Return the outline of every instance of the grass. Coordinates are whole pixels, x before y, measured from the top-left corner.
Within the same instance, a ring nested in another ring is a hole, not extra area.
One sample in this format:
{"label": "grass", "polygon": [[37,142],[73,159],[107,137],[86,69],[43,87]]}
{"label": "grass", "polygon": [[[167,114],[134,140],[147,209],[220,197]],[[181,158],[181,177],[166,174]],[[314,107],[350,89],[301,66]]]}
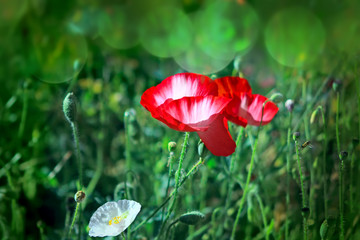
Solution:
{"label": "grass", "polygon": [[[38,5],[30,8],[13,21],[7,38],[0,41],[1,76],[0,101],[0,240],[71,239],[90,239],[88,225],[90,217],[98,207],[108,201],[132,199],[142,204],[140,213],[124,235],[107,239],[212,239],[264,239],[268,240],[325,239],[360,239],[359,189],[360,183],[358,160],[360,156],[360,73],[358,56],[337,52],[329,58],[323,56],[319,61],[303,69],[282,66],[267,57],[256,58],[260,52],[266,52],[261,43],[255,43],[253,49],[243,56],[235,69],[232,62],[218,72],[217,76],[241,75],[248,79],[254,92],[270,97],[273,93],[282,93],[285,101],[278,104],[279,112],[271,123],[260,128],[249,126],[244,128],[229,123],[230,132],[238,144],[235,153],[228,157],[216,157],[205,151],[198,155],[199,139],[197,133],[184,133],[171,130],[153,118],[139,103],[142,93],[168,76],[184,70],[171,59],[151,56],[138,46],[125,50],[113,49],[96,36],[83,34],[87,41],[88,55],[82,67],[77,66],[73,81],[53,84],[42,80],[34,58],[38,53],[30,43],[38,39],[28,37],[27,32],[42,33],[37,27],[41,9]],[[69,125],[62,111],[63,98],[71,91],[77,98],[77,123]],[[50,4],[46,10],[54,22],[59,23],[66,18],[68,10]],[[181,216],[194,211],[204,214],[193,226],[179,220]],[[79,190],[86,192],[86,199],[81,203],[76,203],[73,196]],[[268,13],[255,2],[253,5],[266,21]],[[283,104],[288,99],[295,100],[291,114]],[[189,14],[201,7],[194,3],[185,8]],[[69,1],[64,1],[68,8],[75,11],[79,8]],[[59,64],[57,73],[65,78],[67,73]],[[295,132],[301,133],[296,143],[289,138]],[[335,80],[341,82],[336,92],[331,88]],[[65,62],[72,66],[74,61],[70,53]],[[173,142],[177,145],[168,151],[168,142]],[[308,140],[312,146],[301,147]],[[350,155],[346,159],[342,155],[345,151]],[[275,82],[265,82],[273,77]],[[335,64],[328,59],[336,59]]]}

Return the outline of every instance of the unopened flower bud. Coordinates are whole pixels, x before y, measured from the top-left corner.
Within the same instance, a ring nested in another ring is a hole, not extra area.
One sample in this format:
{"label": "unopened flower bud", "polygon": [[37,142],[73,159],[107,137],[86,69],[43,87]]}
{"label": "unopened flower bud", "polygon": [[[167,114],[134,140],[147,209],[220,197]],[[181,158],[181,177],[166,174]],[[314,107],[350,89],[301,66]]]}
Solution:
{"label": "unopened flower bud", "polygon": [[200,222],[200,221],[204,219],[205,215],[198,211],[193,211],[184,214],[179,217],[179,221],[182,223],[189,225],[194,225]]}
{"label": "unopened flower bud", "polygon": [[295,132],[294,134],[293,132],[293,137],[294,141],[298,140],[300,136],[300,133],[299,132]]}
{"label": "unopened flower bud", "polygon": [[310,209],[307,207],[306,207],[302,208],[301,212],[302,210],[302,215],[307,219],[310,215]]}
{"label": "unopened flower bud", "polygon": [[339,91],[341,86],[341,82],[339,80],[335,80],[332,84],[332,87],[335,92],[338,92]]}
{"label": "unopened flower bud", "polygon": [[319,110],[321,107],[320,106],[314,110],[311,115],[310,119],[310,123],[313,124],[315,120],[316,116],[319,111]]}
{"label": "unopened flower bud", "polygon": [[271,101],[277,104],[282,102],[283,100],[283,95],[280,93],[276,93],[274,94],[270,97],[270,99]]}
{"label": "unopened flower bud", "polygon": [[86,196],[85,192],[81,191],[79,191],[75,194],[74,198],[77,203],[81,203],[86,197]]}
{"label": "unopened flower bud", "polygon": [[68,93],[63,102],[63,111],[66,118],[69,123],[72,124],[76,121],[76,116],[77,110],[76,103],[76,99],[75,95],[71,92],[72,93]]}
{"label": "unopened flower bud", "polygon": [[285,102],[285,106],[289,112],[292,112],[294,108],[294,101],[291,99],[289,99]]}
{"label": "unopened flower bud", "polygon": [[239,73],[241,64],[242,60],[242,57],[239,55],[237,55],[234,60],[233,65],[235,70],[236,69]]}
{"label": "unopened flower bud", "polygon": [[203,142],[200,140],[198,144],[198,155],[202,158],[203,158],[208,154],[208,150]]}
{"label": "unopened flower bud", "polygon": [[340,160],[345,161],[346,160],[348,156],[348,152],[344,151],[341,151],[339,155]]}
{"label": "unopened flower bud", "polygon": [[329,226],[326,218],[321,225],[320,229],[320,233],[321,239],[327,239],[328,230]]}
{"label": "unopened flower bud", "polygon": [[176,148],[177,145],[176,142],[172,141],[168,143],[168,151],[170,152],[174,152]]}

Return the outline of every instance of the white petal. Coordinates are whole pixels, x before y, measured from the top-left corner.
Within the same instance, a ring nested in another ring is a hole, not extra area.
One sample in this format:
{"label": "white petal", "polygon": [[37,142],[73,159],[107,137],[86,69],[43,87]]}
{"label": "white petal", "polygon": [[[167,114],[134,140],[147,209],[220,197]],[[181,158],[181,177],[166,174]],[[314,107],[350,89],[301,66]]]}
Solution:
{"label": "white petal", "polygon": [[89,235],[92,237],[117,236],[127,228],[134,220],[139,212],[141,208],[140,204],[134,201],[130,200],[120,200],[117,202],[108,202],[103,205],[97,209],[90,219],[89,228],[90,228]]}

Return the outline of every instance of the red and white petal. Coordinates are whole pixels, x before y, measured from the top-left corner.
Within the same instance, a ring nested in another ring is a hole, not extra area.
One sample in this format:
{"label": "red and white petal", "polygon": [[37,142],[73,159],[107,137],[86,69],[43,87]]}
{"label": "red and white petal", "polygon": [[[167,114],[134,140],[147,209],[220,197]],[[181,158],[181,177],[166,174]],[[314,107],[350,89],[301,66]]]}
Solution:
{"label": "red and white petal", "polygon": [[206,96],[204,97],[186,97],[176,100],[167,102],[159,107],[159,111],[160,109],[164,116],[169,116],[174,119],[185,125],[198,131],[203,131],[207,129],[217,116],[219,114],[221,114],[231,99],[223,97]]}
{"label": "red and white petal", "polygon": [[198,74],[190,73],[180,73],[169,77],[164,80],[156,86],[150,88],[143,93],[140,103],[148,110],[154,114],[157,115],[155,111],[157,107],[163,104],[166,100],[171,99],[176,100],[184,97],[203,96],[212,95],[217,96],[217,86],[212,79],[206,76]]}
{"label": "red and white petal", "polygon": [[204,143],[208,150],[213,154],[217,156],[229,156],[235,151],[236,145],[231,136],[228,129],[227,119],[221,115],[218,115],[206,131],[199,131],[197,132],[200,138]]}
{"label": "red and white petal", "polygon": [[278,111],[278,107],[272,102],[268,101],[265,105],[263,114],[263,118],[262,113],[263,103],[269,99],[261,95],[255,94],[254,95],[246,93],[242,93],[239,98],[234,98],[232,102],[230,102],[226,110],[226,115],[231,121],[235,118],[240,117],[246,119],[249,125],[259,126],[261,121],[261,116],[262,118],[262,125],[266,125],[271,121]]}
{"label": "red and white petal", "polygon": [[230,97],[239,96],[241,92],[246,92],[251,93],[251,88],[247,80],[243,78],[237,77],[233,77],[227,76],[229,77],[224,77],[216,79],[215,82],[217,84],[218,88],[218,96],[223,96]]}

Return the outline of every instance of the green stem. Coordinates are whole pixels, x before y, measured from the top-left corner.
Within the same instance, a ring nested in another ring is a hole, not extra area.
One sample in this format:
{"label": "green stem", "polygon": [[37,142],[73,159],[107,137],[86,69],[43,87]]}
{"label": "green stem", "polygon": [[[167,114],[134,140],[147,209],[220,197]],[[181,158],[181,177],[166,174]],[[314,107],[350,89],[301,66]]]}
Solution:
{"label": "green stem", "polygon": [[[101,100],[100,119],[99,118],[100,124],[100,131],[97,136],[98,141],[97,146],[97,150],[96,167],[95,172],[88,185],[85,192],[89,197],[93,192],[97,184],[101,177],[103,171],[104,165],[104,158],[103,160],[104,154],[104,126],[106,117],[105,114],[104,102],[105,101]],[[85,209],[87,203],[87,199],[86,197],[82,204],[82,209]]]}
{"label": "green stem", "polygon": [[247,177],[247,179],[243,194],[241,199],[240,204],[235,221],[233,227],[232,231],[231,240],[234,240],[235,238],[236,228],[238,224],[243,206],[245,202],[247,194],[249,190],[249,185],[251,178],[253,166],[254,165],[255,153],[258,141],[258,136],[255,141],[252,153],[249,170]]}
{"label": "green stem", "polygon": [[231,157],[229,171],[230,176],[232,176],[229,179],[228,189],[225,207],[225,214],[229,207],[231,202],[232,194],[232,190],[234,185],[233,178],[233,174],[235,167],[235,160],[238,155],[240,151],[240,144],[242,140],[244,129],[245,128],[241,127],[236,140],[237,151]]}
{"label": "green stem", "polygon": [[339,197],[339,201],[340,219],[340,240],[344,240],[344,205],[343,192],[344,186],[343,188],[344,181],[343,177],[344,163],[343,159],[340,157],[339,176]]}
{"label": "green stem", "polygon": [[73,228],[74,227],[78,212],[79,212],[80,208],[79,205],[80,207],[80,203],[77,203],[76,206],[73,218],[69,231],[68,235],[70,236],[71,234],[71,232]]}
{"label": "green stem", "polygon": [[24,84],[23,101],[23,106],[22,111],[20,124],[18,134],[19,139],[21,139],[23,136],[27,114],[28,108],[28,96],[27,83]]}
{"label": "green stem", "polygon": [[352,175],[354,175],[353,170],[355,166],[355,154],[354,150],[353,150],[351,158],[350,173],[350,191],[349,189],[350,195],[350,211],[353,212],[354,208],[354,201],[353,197],[354,193],[353,183],[354,179],[353,181],[354,176]]}
{"label": "green stem", "polygon": [[261,128],[263,119],[264,109],[265,106],[267,102],[266,100],[263,104],[261,118],[253,148],[251,158],[250,165],[247,177],[247,179],[243,194],[240,201],[240,204],[236,217],[233,227],[231,236],[231,240],[235,240],[236,228],[240,219],[241,212],[244,204],[245,202],[246,197],[249,190],[249,184],[251,179],[252,171],[253,168],[257,144],[258,142],[259,135]]}
{"label": "green stem", "polygon": [[[299,143],[297,139],[295,137],[295,146],[297,159],[299,175],[300,179],[301,190],[302,200],[302,207],[304,210],[307,206],[306,201],[306,193],[304,189],[303,176],[300,159],[299,147]],[[303,215],[304,240],[307,240],[308,230],[307,219],[305,215]]]}
{"label": "green stem", "polygon": [[160,230],[160,234],[159,234],[160,236],[162,232],[166,224],[166,223],[175,207],[176,202],[177,198],[178,191],[180,180],[181,173],[183,161],[185,157],[186,150],[189,137],[189,133],[187,132],[186,131],[181,153],[180,155],[178,167],[175,178],[175,191],[173,200],[168,209],[168,211],[164,221]]}
{"label": "green stem", "polygon": [[[169,167],[168,178],[166,190],[166,195],[167,197],[168,193],[170,185],[171,176],[173,169],[173,161],[175,157],[175,155],[173,151],[172,150],[169,154],[169,161],[168,159]],[[164,209],[163,207],[161,220],[163,221],[165,211],[165,207]]]}
{"label": "green stem", "polygon": [[328,216],[328,212],[327,193],[327,180],[326,161],[327,143],[327,130],[325,116],[323,109],[320,105],[319,108],[321,112],[321,113],[323,124],[324,139],[323,144],[323,165],[322,163],[323,169],[323,185],[324,191],[323,189],[324,199],[324,204],[325,218],[326,220]]}
{"label": "green stem", "polygon": [[[305,135],[306,139],[309,139],[310,137],[309,128],[309,124],[307,114],[307,112],[305,112],[303,116],[304,126]],[[306,85],[306,81],[304,79],[302,87],[302,95],[303,101],[305,105],[306,107],[307,105],[307,98],[306,94],[307,95],[306,91],[307,87]]]}
{"label": "green stem", "polygon": [[129,110],[125,112],[124,117],[125,135],[125,151],[126,167],[129,171],[131,168],[131,161],[132,163],[131,154],[131,137],[129,132],[130,118],[130,114],[131,114]]}
{"label": "green stem", "polygon": [[260,207],[260,209],[263,221],[265,232],[265,239],[268,240],[269,240],[268,227],[268,226],[265,213],[264,207],[261,199],[258,193],[255,193],[255,196],[257,200]]}
{"label": "green stem", "polygon": [[[75,122],[72,122],[71,125],[73,132],[75,147],[76,157],[78,161],[79,177],[79,186],[78,190],[81,190],[83,187],[83,175],[82,162],[80,154],[80,149],[79,145],[78,132],[77,127]],[[77,212],[78,210],[79,212],[79,232],[78,236],[80,239],[82,227],[82,210],[83,209],[79,208],[79,203],[77,203],[76,209],[72,225],[72,227],[76,218]],[[70,230],[71,232],[71,227]]]}
{"label": "green stem", "polygon": [[340,103],[340,94],[338,90],[336,93],[336,99],[337,97],[336,102],[337,102],[336,105],[337,106],[336,109],[336,138],[338,154],[340,153],[340,145],[339,128],[339,119]]}
{"label": "green stem", "polygon": [[78,162],[79,178],[79,182],[80,188],[77,190],[81,190],[83,186],[83,180],[82,182],[83,176],[82,163],[80,155],[79,141],[78,136],[78,130],[76,124],[77,123],[71,123],[71,125],[73,133],[74,140],[75,146],[75,150],[76,158]]}
{"label": "green stem", "polygon": [[[134,232],[139,229],[139,228],[150,220],[158,211],[162,209],[175,194],[175,190],[173,190],[169,196],[158,208],[153,211],[151,215],[144,220],[131,231]],[[179,185],[180,188],[190,176],[195,173],[198,167],[203,161],[203,160],[201,157],[196,164],[191,168],[182,180]]]}
{"label": "green stem", "polygon": [[174,220],[171,224],[170,223],[168,227],[165,235],[167,237],[164,239],[168,240],[169,239],[169,235],[170,229],[180,220],[178,219]]}
{"label": "green stem", "polygon": [[287,137],[287,150],[288,148],[287,156],[287,161],[286,165],[287,173],[287,177],[286,181],[287,181],[286,201],[286,211],[285,230],[285,240],[287,240],[289,235],[289,219],[290,199],[290,170],[291,172],[290,168],[291,148],[290,144],[291,140],[291,131],[292,117],[292,113],[290,110],[289,115],[289,123]]}

